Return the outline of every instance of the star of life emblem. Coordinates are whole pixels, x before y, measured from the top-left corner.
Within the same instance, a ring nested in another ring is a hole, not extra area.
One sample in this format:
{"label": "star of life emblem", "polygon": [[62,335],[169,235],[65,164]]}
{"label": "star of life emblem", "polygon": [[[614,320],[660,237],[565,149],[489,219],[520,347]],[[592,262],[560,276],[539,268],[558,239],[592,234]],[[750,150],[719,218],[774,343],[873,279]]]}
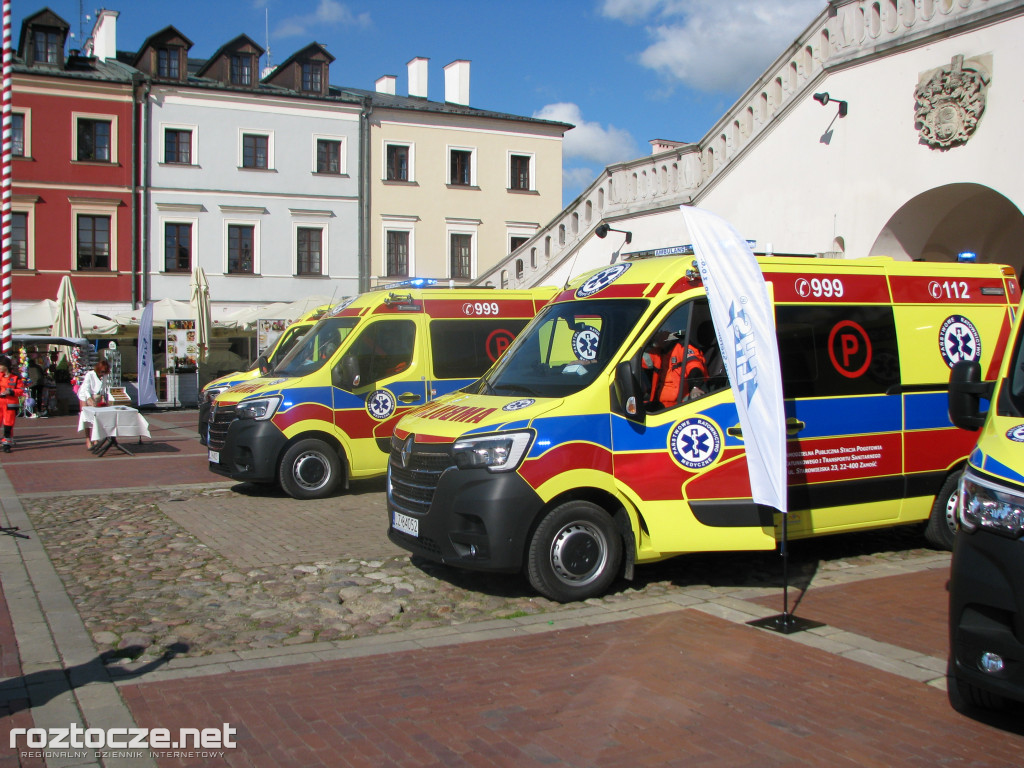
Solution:
{"label": "star of life emblem", "polygon": [[610,285],[627,270],[631,267],[631,263],[623,262],[604,269],[589,278],[576,292],[576,298],[585,298],[594,295]]}
{"label": "star of life emblem", "polygon": [[951,368],[958,362],[965,361],[978,361],[981,357],[981,341],[980,334],[969,319],[961,315],[954,315],[947,318],[941,326],[939,336],[940,352],[947,365]]}
{"label": "star of life emblem", "polygon": [[366,404],[366,409],[369,415],[374,419],[383,421],[389,417],[394,413],[397,404],[394,396],[388,389],[380,389],[373,392],[367,397]]}
{"label": "star of life emblem", "polygon": [[721,433],[715,424],[702,417],[692,417],[681,422],[674,427],[669,438],[669,447],[674,460],[687,469],[696,470],[703,469],[714,463],[721,453],[722,443]]}

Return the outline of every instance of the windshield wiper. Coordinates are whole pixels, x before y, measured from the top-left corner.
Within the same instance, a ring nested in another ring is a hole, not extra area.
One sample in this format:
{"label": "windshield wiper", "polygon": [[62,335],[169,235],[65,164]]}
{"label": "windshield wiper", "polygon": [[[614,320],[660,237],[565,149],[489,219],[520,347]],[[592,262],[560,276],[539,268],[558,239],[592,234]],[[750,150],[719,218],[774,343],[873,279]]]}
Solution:
{"label": "windshield wiper", "polygon": [[503,384],[496,387],[491,387],[492,393],[493,391],[496,395],[500,389],[510,394],[520,393],[518,394],[525,394],[536,397],[540,397],[539,393],[527,386],[520,384]]}

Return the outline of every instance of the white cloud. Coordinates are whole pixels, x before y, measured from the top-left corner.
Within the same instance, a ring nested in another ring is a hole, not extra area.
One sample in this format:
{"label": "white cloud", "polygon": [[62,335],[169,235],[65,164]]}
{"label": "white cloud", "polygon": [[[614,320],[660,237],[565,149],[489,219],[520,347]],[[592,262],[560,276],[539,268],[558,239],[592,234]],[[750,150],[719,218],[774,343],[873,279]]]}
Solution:
{"label": "white cloud", "polygon": [[651,24],[646,28],[652,42],[639,56],[640,63],[660,73],[670,82],[678,81],[689,87],[704,91],[733,91],[747,88],[780,53],[788,47],[824,7],[824,0],[787,0],[783,2],[765,2],[761,0],[642,0],[631,3],[626,0],[605,0],[601,9],[604,16],[629,23],[644,21]]}
{"label": "white cloud", "polygon": [[366,12],[355,14],[343,3],[333,0],[319,0],[316,8],[312,13],[294,16],[285,19],[276,26],[275,35],[279,37],[295,37],[300,36],[323,37],[323,28],[342,26],[368,27],[371,23],[370,14]]}
{"label": "white cloud", "polygon": [[598,174],[589,167],[576,167],[574,168],[563,168],[562,176],[563,180],[563,187],[566,191],[575,190],[574,198],[583,189],[588,186],[596,179]]}
{"label": "white cloud", "polygon": [[573,103],[562,102],[547,105],[533,115],[535,118],[569,123],[576,126],[565,134],[563,141],[563,156],[567,158],[579,158],[604,165],[634,159],[639,155],[634,138],[628,131],[609,125],[605,127],[596,122],[585,121],[579,106]]}

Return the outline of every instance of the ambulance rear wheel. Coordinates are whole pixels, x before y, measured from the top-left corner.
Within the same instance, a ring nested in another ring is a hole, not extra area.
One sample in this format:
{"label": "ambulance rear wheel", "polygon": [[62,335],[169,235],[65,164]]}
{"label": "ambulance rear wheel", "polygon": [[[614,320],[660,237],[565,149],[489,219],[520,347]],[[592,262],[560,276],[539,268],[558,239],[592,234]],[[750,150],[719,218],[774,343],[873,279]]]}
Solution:
{"label": "ambulance rear wheel", "polygon": [[340,483],[342,470],[341,461],[337,451],[323,441],[311,438],[299,441],[290,447],[283,456],[279,468],[280,485],[292,497],[298,499],[317,499],[332,495]]}
{"label": "ambulance rear wheel", "polygon": [[958,486],[961,473],[957,472],[947,478],[934,502],[925,531],[925,538],[935,548],[949,551],[953,550],[954,538],[957,522],[957,508],[959,496]]}
{"label": "ambulance rear wheel", "polygon": [[582,600],[603,594],[618,575],[622,557],[622,540],[611,518],[604,509],[590,502],[579,500],[565,503],[552,510],[541,520],[530,543],[527,565],[527,575],[532,586],[543,595],[557,602],[568,602]]}

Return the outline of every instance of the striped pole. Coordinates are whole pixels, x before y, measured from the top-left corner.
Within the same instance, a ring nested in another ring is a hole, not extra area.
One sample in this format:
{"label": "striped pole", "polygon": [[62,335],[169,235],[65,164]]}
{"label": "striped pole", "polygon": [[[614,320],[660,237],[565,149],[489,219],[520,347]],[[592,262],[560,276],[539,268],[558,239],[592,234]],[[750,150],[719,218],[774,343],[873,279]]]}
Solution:
{"label": "striped pole", "polygon": [[13,325],[12,292],[12,149],[13,145],[12,126],[12,63],[13,59],[12,42],[12,0],[3,0],[2,20],[3,30],[2,105],[2,175],[0,179],[0,213],[2,217],[2,255],[0,259],[0,299],[2,303],[2,319],[0,323],[0,346],[4,354],[11,354],[13,345],[12,333]]}

